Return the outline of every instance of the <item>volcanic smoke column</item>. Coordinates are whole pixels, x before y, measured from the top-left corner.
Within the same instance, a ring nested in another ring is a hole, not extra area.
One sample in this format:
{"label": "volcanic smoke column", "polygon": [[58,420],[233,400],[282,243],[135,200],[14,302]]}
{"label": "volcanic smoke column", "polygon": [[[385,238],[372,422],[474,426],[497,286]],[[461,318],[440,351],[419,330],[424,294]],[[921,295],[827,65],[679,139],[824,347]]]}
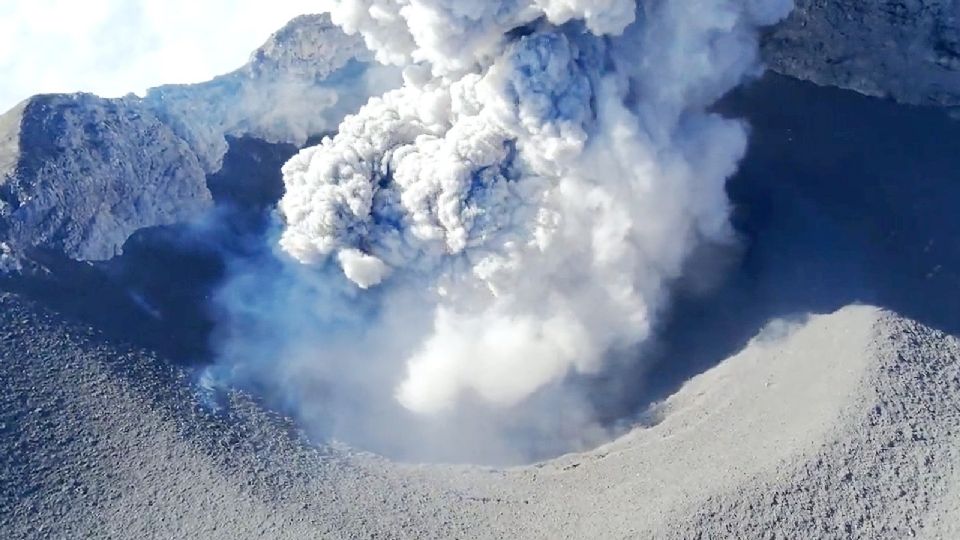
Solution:
{"label": "volcanic smoke column", "polygon": [[[428,306],[432,319],[395,349],[405,367],[394,394],[407,409],[424,413],[443,412],[468,395],[498,406],[511,406],[572,372],[597,372],[611,354],[633,348],[649,337],[671,281],[679,277],[689,255],[701,242],[722,243],[731,239],[724,185],[746,150],[746,130],[742,123],[707,112],[712,103],[747,77],[758,73],[757,30],[787,15],[791,0],[341,0],[331,6],[332,19],[349,33],[359,33],[380,61],[404,68],[404,86],[374,99],[342,123],[338,135],[300,153],[283,168],[286,193],[279,206],[285,223],[280,247],[300,262],[320,268],[337,267],[360,295],[374,295],[394,312]],[[372,321],[368,334],[388,344],[398,325]]]}

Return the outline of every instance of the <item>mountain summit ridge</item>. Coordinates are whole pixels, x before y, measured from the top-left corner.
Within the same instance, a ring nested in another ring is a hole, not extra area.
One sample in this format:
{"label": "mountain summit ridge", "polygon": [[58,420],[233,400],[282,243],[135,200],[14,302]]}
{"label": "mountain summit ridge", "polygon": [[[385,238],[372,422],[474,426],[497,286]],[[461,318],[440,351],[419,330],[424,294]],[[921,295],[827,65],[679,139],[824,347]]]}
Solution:
{"label": "mountain summit ridge", "polygon": [[309,137],[333,131],[345,115],[357,109],[370,95],[384,91],[399,79],[395,69],[375,65],[359,38],[347,36],[324,15],[306,15],[294,19],[252,54],[249,62],[238,70],[201,84],[163,86],[149,90],[144,98],[133,96],[109,99],[82,93],[32,96],[0,117],[0,241],[19,256],[33,248],[53,250],[75,260],[106,261],[120,254],[126,240],[139,229],[195,221],[214,205],[205,178],[219,171],[228,148],[227,137],[250,136],[274,143],[304,144]]}

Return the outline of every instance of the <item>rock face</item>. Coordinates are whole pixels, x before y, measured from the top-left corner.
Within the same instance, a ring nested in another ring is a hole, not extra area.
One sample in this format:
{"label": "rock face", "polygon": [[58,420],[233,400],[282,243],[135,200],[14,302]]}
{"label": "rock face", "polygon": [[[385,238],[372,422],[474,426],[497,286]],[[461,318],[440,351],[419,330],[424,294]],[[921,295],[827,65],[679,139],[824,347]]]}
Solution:
{"label": "rock face", "polygon": [[35,246],[58,250],[73,258],[84,260],[104,260],[116,255],[129,235],[141,228],[188,220],[210,206],[213,201],[205,183],[204,171],[188,145],[146,108],[134,100],[109,100],[86,94],[39,96],[32,98],[3,117],[2,124],[17,127],[18,134],[5,137],[8,142],[3,150],[5,170],[0,178],[0,229],[13,249]]}
{"label": "rock face", "polygon": [[356,110],[373,94],[379,94],[400,82],[396,69],[374,65],[360,39],[347,36],[324,15],[299,16],[267,41],[243,68],[203,84],[168,86],[151,90],[145,98],[102,99],[88,94],[36,96],[0,117],[0,272],[17,268],[17,258],[32,247],[51,249],[78,260],[107,260],[118,254],[129,236],[139,229],[188,221],[199,216],[214,204],[205,179],[220,170],[230,137],[250,137],[274,143],[304,144],[309,137],[332,132],[345,115]]}
{"label": "rock face", "polygon": [[960,106],[960,0],[795,0],[796,8],[789,18],[774,29],[765,37],[763,54],[768,65],[779,73],[825,85],[836,86],[874,96],[892,98],[902,103],[942,106]]}

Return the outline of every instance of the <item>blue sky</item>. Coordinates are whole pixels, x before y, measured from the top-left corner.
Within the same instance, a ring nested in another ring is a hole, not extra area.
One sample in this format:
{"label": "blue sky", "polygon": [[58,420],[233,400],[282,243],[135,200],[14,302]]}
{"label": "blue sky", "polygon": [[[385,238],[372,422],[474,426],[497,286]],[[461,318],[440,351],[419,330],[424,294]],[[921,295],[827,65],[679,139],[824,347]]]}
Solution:
{"label": "blue sky", "polygon": [[321,11],[324,0],[1,0],[0,8],[0,113],[35,93],[87,91],[110,97],[119,96],[130,92],[141,93],[147,88],[158,84],[201,81],[243,65],[250,53],[274,31],[298,14]]}

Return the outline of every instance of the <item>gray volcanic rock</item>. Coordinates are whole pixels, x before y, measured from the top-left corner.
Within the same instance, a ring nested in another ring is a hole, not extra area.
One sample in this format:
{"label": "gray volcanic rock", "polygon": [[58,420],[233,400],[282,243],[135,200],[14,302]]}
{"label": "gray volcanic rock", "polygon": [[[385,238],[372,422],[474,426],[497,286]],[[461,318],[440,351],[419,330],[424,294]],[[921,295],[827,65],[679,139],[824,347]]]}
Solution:
{"label": "gray volcanic rock", "polygon": [[362,38],[345,34],[340,27],[334,25],[327,14],[315,14],[296,17],[281,29],[274,33],[262,46],[252,53],[249,63],[235,72],[246,75],[250,80],[276,77],[280,74],[321,83],[332,73],[354,60],[365,61],[372,61],[372,57],[365,47]]}
{"label": "gray volcanic rock", "polygon": [[299,16],[269,39],[243,68],[203,84],[166,86],[151,90],[145,98],[102,99],[86,94],[36,96],[0,117],[0,272],[17,269],[17,257],[34,247],[56,250],[76,260],[107,260],[118,254],[129,235],[140,229],[189,221],[213,206],[205,177],[220,170],[230,137],[249,136],[270,142],[303,145],[308,138],[333,131],[345,115],[355,111],[373,94],[379,94],[400,83],[398,70],[376,65],[358,37],[348,37],[324,15]]}
{"label": "gray volcanic rock", "polygon": [[134,100],[108,100],[87,94],[35,96],[0,118],[0,238],[16,251],[32,247],[53,249],[79,260],[105,260],[118,254],[129,235],[141,228],[189,220],[212,204],[202,168],[186,143],[147,109]]}
{"label": "gray volcanic rock", "polygon": [[788,19],[772,30],[764,39],[763,54],[768,65],[779,73],[825,85],[836,86],[874,96],[892,98],[902,103],[944,106],[960,106],[960,0],[795,0],[796,7]]}
{"label": "gray volcanic rock", "polygon": [[249,62],[238,70],[201,84],[163,86],[149,90],[143,102],[191,145],[208,173],[217,172],[227,149],[226,137],[250,136],[274,143],[289,143],[301,146],[312,136],[327,134],[335,130],[344,116],[357,110],[373,95],[378,95],[400,85],[399,69],[376,64],[360,37],[347,35],[331,22],[328,14],[299,16],[269,38],[267,42],[252,54]]}

